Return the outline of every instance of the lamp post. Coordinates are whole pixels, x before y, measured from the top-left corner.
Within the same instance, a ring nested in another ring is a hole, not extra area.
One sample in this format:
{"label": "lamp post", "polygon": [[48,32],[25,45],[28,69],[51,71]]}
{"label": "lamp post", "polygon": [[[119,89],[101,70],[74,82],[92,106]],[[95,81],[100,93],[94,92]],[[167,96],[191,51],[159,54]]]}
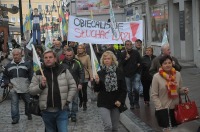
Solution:
{"label": "lamp post", "polygon": [[[58,10],[58,20],[59,18],[59,12],[60,6],[62,2],[62,1],[53,0],[53,7],[55,7],[55,2]],[[60,19],[59,21],[58,32],[60,36]]]}
{"label": "lamp post", "polygon": [[[47,5],[47,9],[43,10],[42,11],[43,16],[45,16],[46,20],[46,26],[45,24],[46,28],[46,29],[48,33],[47,22],[47,15],[50,15],[52,20],[52,14],[53,10],[54,10],[52,5],[50,6],[51,5]],[[43,21],[42,20],[42,22],[43,22]]]}
{"label": "lamp post", "polygon": [[[47,26],[46,22],[47,24],[47,14],[46,10],[41,10],[40,14],[41,13],[43,17],[44,18],[45,16],[46,24],[45,22],[46,26],[45,24],[45,26],[47,30]],[[43,18],[42,22],[43,30],[44,31],[44,22],[43,23],[44,20]],[[43,36],[44,38],[44,33],[43,31]]]}

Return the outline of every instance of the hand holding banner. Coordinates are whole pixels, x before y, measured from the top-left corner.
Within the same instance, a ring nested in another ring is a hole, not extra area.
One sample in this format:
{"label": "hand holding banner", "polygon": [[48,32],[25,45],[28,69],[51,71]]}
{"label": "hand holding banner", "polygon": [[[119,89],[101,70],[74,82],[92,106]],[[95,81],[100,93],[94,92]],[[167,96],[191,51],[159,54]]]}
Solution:
{"label": "hand holding banner", "polygon": [[142,20],[138,21],[128,22],[118,22],[117,25],[119,29],[119,34],[117,37],[117,39],[112,33],[112,31],[110,23],[102,21],[97,21],[89,19],[78,17],[73,16],[69,16],[69,26],[68,41],[73,41],[85,43],[105,44],[123,44],[123,41],[130,40],[133,42],[137,39],[139,39],[143,40],[143,24]]}

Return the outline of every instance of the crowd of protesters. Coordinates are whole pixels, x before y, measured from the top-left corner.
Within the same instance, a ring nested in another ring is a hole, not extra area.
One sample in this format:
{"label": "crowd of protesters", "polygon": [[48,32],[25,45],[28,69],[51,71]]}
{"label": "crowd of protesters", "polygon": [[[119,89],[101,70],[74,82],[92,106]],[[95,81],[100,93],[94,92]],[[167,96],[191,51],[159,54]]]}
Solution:
{"label": "crowd of protesters", "polygon": [[[35,45],[37,53],[42,65],[43,73],[36,71],[33,76],[32,65],[32,53],[24,47],[24,51],[20,48],[13,39],[13,52],[12,50],[13,60],[7,65],[6,65],[3,77],[8,85],[12,87],[11,91],[12,95],[11,102],[11,106],[12,124],[17,124],[20,118],[19,113],[19,97],[21,96],[25,103],[25,113],[30,121],[32,117],[28,110],[29,109],[28,104],[30,101],[30,95],[39,95],[39,104],[41,111],[41,115],[44,122],[46,131],[48,132],[52,131],[65,132],[67,131],[68,118],[73,122],[77,122],[77,112],[83,108],[83,111],[87,111],[87,104],[88,100],[87,93],[88,82],[94,85],[94,92],[98,93],[97,104],[99,111],[103,121],[105,132],[117,131],[119,121],[120,107],[125,104],[126,95],[128,95],[130,105],[130,109],[140,109],[139,96],[144,97],[144,103],[148,108],[151,96],[157,108],[159,100],[164,100],[159,96],[158,98],[158,88],[155,81],[154,74],[159,72],[159,68],[163,67],[164,71],[167,68],[162,66],[166,61],[170,61],[170,68],[174,67],[175,71],[180,71],[181,67],[175,57],[170,56],[170,49],[168,44],[161,47],[161,54],[157,58],[153,53],[153,47],[143,47],[141,39],[136,40],[135,45],[129,40],[125,41],[125,45],[114,45],[110,44],[106,45],[99,45],[93,44],[93,48],[99,62],[101,69],[95,76],[92,74],[91,56],[89,44],[82,44],[74,42],[68,42],[66,36],[62,42],[60,38],[54,38],[52,41],[53,44],[51,49],[45,50],[43,44]],[[153,78],[153,85],[156,85],[150,93],[150,90]],[[168,98],[167,95],[164,96],[168,92],[164,92],[163,97]],[[71,109],[69,106],[70,102],[72,104]],[[165,128],[170,127],[165,124]],[[177,89],[181,87],[178,84]],[[183,89],[187,92],[188,92],[188,89]],[[163,59],[163,57],[169,56]],[[155,74],[158,76],[163,76]]]}

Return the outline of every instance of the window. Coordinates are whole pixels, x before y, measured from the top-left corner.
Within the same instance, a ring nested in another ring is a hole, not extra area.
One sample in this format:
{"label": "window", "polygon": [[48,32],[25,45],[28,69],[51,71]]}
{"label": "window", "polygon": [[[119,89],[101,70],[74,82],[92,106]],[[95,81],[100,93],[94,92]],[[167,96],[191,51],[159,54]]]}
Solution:
{"label": "window", "polygon": [[50,22],[50,18],[51,17],[47,16],[47,22]]}
{"label": "window", "polygon": [[53,16],[52,19],[53,22],[56,22],[57,21],[56,16]]}
{"label": "window", "polygon": [[11,22],[16,22],[16,18],[15,17],[11,17],[11,21],[10,19]]}
{"label": "window", "polygon": [[38,5],[38,11],[41,12],[42,12],[42,5]]}
{"label": "window", "polygon": [[7,4],[1,4],[1,6],[6,7],[7,7]]}
{"label": "window", "polygon": [[152,7],[151,13],[151,17],[152,33],[152,41],[155,42],[160,42],[158,43],[162,42],[164,28],[166,29],[167,35],[167,36],[169,35],[168,32],[168,9],[167,5],[158,5],[160,6],[156,6]]}
{"label": "window", "polygon": [[18,23],[20,23],[20,18],[18,18]]}
{"label": "window", "polygon": [[14,5],[15,4],[11,4],[10,7],[12,8]]}
{"label": "window", "polygon": [[45,5],[45,10],[48,11],[49,10],[49,6],[47,5]]}

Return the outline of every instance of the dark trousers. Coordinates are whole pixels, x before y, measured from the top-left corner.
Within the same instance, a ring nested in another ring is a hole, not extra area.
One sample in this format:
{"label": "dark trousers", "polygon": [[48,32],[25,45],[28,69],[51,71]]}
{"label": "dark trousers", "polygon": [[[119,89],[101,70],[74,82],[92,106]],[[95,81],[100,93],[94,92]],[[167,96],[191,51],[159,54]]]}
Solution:
{"label": "dark trousers", "polygon": [[84,82],[82,85],[82,90],[79,91],[79,97],[81,104],[83,102],[87,102],[87,90],[88,82]]}
{"label": "dark trousers", "polygon": [[145,79],[141,79],[143,87],[143,91],[144,101],[150,101],[150,93],[149,92],[152,81],[150,80]]}

